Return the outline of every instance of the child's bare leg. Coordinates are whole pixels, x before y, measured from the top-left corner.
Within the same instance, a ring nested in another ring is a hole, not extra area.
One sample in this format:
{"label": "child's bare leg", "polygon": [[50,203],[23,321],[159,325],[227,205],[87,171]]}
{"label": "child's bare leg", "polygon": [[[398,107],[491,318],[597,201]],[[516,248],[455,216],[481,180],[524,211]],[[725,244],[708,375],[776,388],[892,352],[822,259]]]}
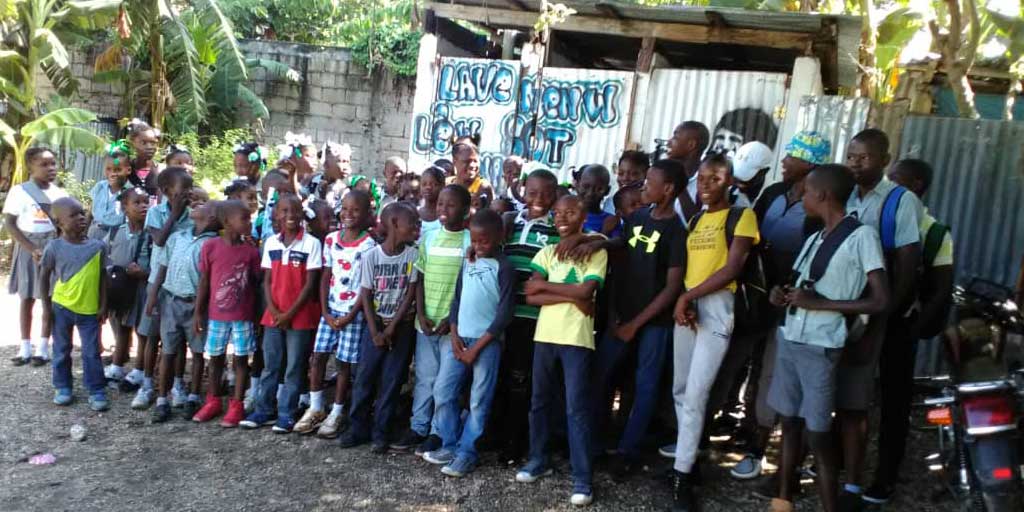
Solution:
{"label": "child's bare leg", "polygon": [[[44,307],[42,312],[41,321],[41,338],[45,339],[49,339],[51,335],[53,322],[53,310]],[[29,317],[31,320],[31,312]]]}
{"label": "child's bare leg", "polygon": [[310,391],[313,392],[318,392],[324,389],[323,381],[326,370],[327,362],[330,354],[324,353],[315,353],[313,357],[313,363],[310,369],[309,375]]}
{"label": "child's bare leg", "polygon": [[144,361],[144,373],[147,378],[153,378],[158,362],[160,338],[158,334],[147,338]]}
{"label": "child's bare leg", "polygon": [[186,364],[186,353],[183,348],[178,355],[175,361],[174,372],[174,376],[179,378],[183,378],[185,374]]}
{"label": "child's bare leg", "polygon": [[112,329],[115,337],[115,347],[112,359],[113,365],[120,367],[124,366],[128,362],[131,345],[131,329],[122,325],[118,325]]}
{"label": "child's bare leg", "polygon": [[235,400],[241,401],[244,399],[246,387],[249,377],[249,369],[248,356],[239,356],[237,355],[233,357],[233,363],[235,371],[235,387],[233,396]]}
{"label": "child's bare leg", "polygon": [[190,390],[190,396],[201,397],[201,390],[205,365],[204,353],[192,352],[192,360]]}
{"label": "child's bare leg", "polygon": [[338,372],[335,393],[334,403],[340,405],[344,404],[349,402],[351,367],[351,363],[338,361]]}
{"label": "child's bare leg", "polygon": [[208,387],[210,396],[219,397],[223,395],[222,385],[222,381],[226,360],[226,356],[222,354],[218,356],[211,356],[210,361],[210,375]]}
{"label": "child's bare leg", "polygon": [[176,356],[175,354],[163,354],[160,360],[159,377],[158,398],[166,398],[170,392],[172,386]]}
{"label": "child's bare leg", "polygon": [[26,299],[22,299],[20,303],[20,327],[22,340],[30,340],[32,318],[35,299],[30,298]]}
{"label": "child's bare leg", "polygon": [[135,360],[135,369],[139,371],[145,371],[146,354],[148,353],[148,341],[146,336],[136,333],[138,343],[137,346],[138,347]]}

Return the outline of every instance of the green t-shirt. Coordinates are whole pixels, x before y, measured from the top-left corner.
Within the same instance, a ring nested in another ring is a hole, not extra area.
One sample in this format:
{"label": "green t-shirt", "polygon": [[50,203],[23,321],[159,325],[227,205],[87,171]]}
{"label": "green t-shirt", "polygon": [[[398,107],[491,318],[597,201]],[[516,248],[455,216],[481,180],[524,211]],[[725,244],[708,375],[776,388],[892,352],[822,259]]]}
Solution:
{"label": "green t-shirt", "polygon": [[[462,263],[466,250],[470,245],[470,238],[468,230],[453,232],[442,227],[424,234],[420,241],[418,258],[414,266],[422,275],[422,285],[424,289],[424,311],[428,319],[436,325],[439,321],[448,317]],[[418,330],[420,325],[418,320],[416,324]]]}
{"label": "green t-shirt", "polygon": [[52,291],[52,301],[75,313],[83,315],[94,315],[98,313],[101,278],[107,254],[106,244],[100,240],[88,239],[78,244],[68,242],[63,239],[54,239],[45,247],[41,262],[41,268],[51,270],[56,281]]}

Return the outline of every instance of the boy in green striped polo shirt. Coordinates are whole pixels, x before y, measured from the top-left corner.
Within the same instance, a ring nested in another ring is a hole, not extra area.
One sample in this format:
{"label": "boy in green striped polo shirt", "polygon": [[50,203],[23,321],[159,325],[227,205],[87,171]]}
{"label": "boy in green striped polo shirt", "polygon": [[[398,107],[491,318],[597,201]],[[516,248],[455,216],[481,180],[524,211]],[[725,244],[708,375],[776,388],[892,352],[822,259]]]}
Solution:
{"label": "boy in green striped polo shirt", "polygon": [[525,186],[524,207],[520,212],[505,214],[506,239],[505,254],[515,270],[516,288],[515,316],[507,328],[503,339],[505,346],[499,377],[498,393],[495,404],[502,404],[493,408],[492,423],[501,430],[497,437],[507,444],[500,456],[503,462],[519,459],[528,446],[528,414],[530,405],[533,356],[533,342],[540,307],[527,304],[525,299],[524,284],[533,274],[531,263],[535,255],[546,246],[555,245],[561,240],[550,213],[556,199],[557,177],[549,171],[539,168],[528,175]]}
{"label": "boy in green striped polo shirt", "polygon": [[442,228],[424,233],[419,243],[419,256],[414,266],[420,275],[416,286],[417,334],[415,353],[415,382],[410,430],[390,447],[396,450],[406,450],[414,447],[417,455],[441,448],[441,438],[430,432],[434,408],[433,388],[440,366],[440,343],[450,343],[448,317],[466,250],[470,245],[470,235],[465,225],[469,212],[471,196],[463,186],[449,184],[438,196],[436,209]]}

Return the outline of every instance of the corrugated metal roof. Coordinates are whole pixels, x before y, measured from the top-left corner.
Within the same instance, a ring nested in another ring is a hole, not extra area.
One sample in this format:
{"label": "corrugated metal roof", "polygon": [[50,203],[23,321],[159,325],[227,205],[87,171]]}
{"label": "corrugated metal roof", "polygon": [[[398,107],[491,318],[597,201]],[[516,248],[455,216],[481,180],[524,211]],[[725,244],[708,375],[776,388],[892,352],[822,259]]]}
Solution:
{"label": "corrugated metal roof", "polygon": [[1015,283],[1024,246],[1024,125],[1008,122],[910,116],[904,124],[900,156],[924,159],[934,166],[935,174],[931,187],[924,200],[933,215],[942,222],[951,226],[955,249],[954,262],[958,282],[962,283],[974,277],[982,277],[1011,287]]}

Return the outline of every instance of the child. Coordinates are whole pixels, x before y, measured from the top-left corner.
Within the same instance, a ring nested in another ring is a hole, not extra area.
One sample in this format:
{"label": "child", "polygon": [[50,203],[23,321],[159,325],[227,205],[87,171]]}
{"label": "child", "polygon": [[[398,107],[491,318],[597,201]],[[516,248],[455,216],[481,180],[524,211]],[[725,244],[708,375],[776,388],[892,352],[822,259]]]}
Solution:
{"label": "child", "polygon": [[139,324],[145,307],[146,297],[145,283],[150,267],[151,239],[144,229],[144,224],[149,205],[149,197],[143,188],[128,188],[121,192],[118,199],[128,221],[117,228],[109,237],[109,254],[108,277],[112,283],[115,275],[122,272],[128,282],[120,291],[126,295],[122,298],[111,296],[108,301],[109,324],[115,336],[115,348],[111,364],[105,368],[105,377],[109,380],[123,383],[126,390],[133,390],[142,384],[144,376],[145,336],[139,335],[139,350],[134,369],[126,375],[124,367],[128,359],[133,331]]}
{"label": "child", "polygon": [[613,203],[615,210],[615,214],[622,219],[626,219],[636,211],[645,206],[642,199],[642,187],[635,185],[628,185],[615,193],[613,197]]}
{"label": "child", "polygon": [[[551,473],[546,452],[550,434],[551,408],[564,388],[573,486],[570,502],[576,506],[586,506],[592,502],[592,477],[591,454],[592,429],[591,398],[589,387],[594,346],[594,295],[604,281],[608,254],[602,249],[578,262],[558,258],[552,245],[539,250],[532,260],[533,277],[525,284],[526,302],[531,305],[541,306],[535,336],[531,407],[529,416],[530,432],[530,446],[529,461],[515,474],[516,482],[531,483]],[[554,203],[555,225],[561,238],[569,241],[581,237],[586,211],[582,200],[576,196],[566,196]],[[564,375],[564,384],[557,382],[559,364]]]}
{"label": "child", "polygon": [[469,214],[473,215],[477,212],[484,209],[488,209],[492,199],[489,194],[489,190],[481,190],[476,193],[471,195]]}
{"label": "child", "polygon": [[[623,190],[628,187],[633,186],[639,188],[644,182],[647,170],[650,166],[650,158],[648,154],[641,151],[631,150],[626,150],[621,155],[616,168],[616,178],[617,190]],[[609,213],[616,213],[614,202],[606,200],[604,204],[604,210]]]}
{"label": "child", "polygon": [[228,410],[221,422],[222,427],[235,428],[245,415],[243,402],[249,370],[248,359],[255,347],[254,315],[255,297],[260,276],[260,257],[258,249],[242,240],[251,232],[251,215],[247,206],[238,200],[230,200],[212,205],[222,230],[221,237],[211,239],[202,245],[198,266],[200,273],[193,327],[195,333],[206,335],[205,353],[210,357],[210,387],[205,404],[192,419],[198,422],[208,421],[219,415],[221,409],[222,377],[225,365],[225,350],[229,341],[234,347],[233,364],[236,384],[233,398],[229,400]]}
{"label": "child", "polygon": [[[344,405],[347,401],[353,365],[359,362],[359,344],[365,324],[359,299],[359,274],[366,252],[377,245],[368,232],[372,220],[369,195],[359,191],[350,191],[343,200],[339,217],[343,228],[326,236],[323,248],[323,268],[319,290],[322,313],[313,350],[314,354],[310,376],[311,404],[295,427],[295,433],[306,434],[316,431],[319,438],[334,439],[340,432]],[[335,354],[338,366],[334,403],[329,415],[324,411],[323,396],[324,380],[328,359],[330,354]]]}
{"label": "child", "polygon": [[351,173],[351,147],[347,144],[340,144],[328,141],[324,143],[319,155],[323,163],[322,171],[315,174],[311,177],[306,187],[305,197],[326,201],[334,212],[340,209],[341,201],[348,189],[348,178]]}
{"label": "child", "polygon": [[445,185],[445,178],[443,169],[436,166],[432,166],[423,171],[420,184],[420,188],[422,199],[422,205],[418,209],[421,222],[421,236],[422,236],[441,227],[441,223],[438,219],[437,208],[437,203],[440,192]]}
{"label": "child", "polygon": [[[90,393],[89,406],[94,411],[105,411],[110,407],[105,392],[105,382],[100,354],[99,329],[106,316],[106,275],[102,267],[108,252],[104,242],[86,237],[88,222],[86,212],[78,201],[68,196],[53,202],[51,213],[61,231],[61,238],[53,240],[43,250],[39,269],[41,290],[45,306],[53,311],[54,331],[54,355],[52,365],[52,380],[55,390],[54,403],[62,407],[72,403],[72,329],[77,326],[80,339],[84,374],[84,383]],[[55,284],[50,292],[51,276],[55,273]]]}
{"label": "child", "polygon": [[407,450],[415,446],[417,455],[440,448],[440,438],[431,432],[431,422],[434,409],[433,396],[434,383],[439,369],[441,345],[450,343],[448,316],[465,251],[470,247],[470,234],[464,227],[470,205],[470,193],[460,185],[448,185],[440,193],[437,204],[438,219],[442,225],[441,229],[432,231],[420,239],[418,258],[415,265],[418,275],[416,293],[417,329],[415,355],[415,384],[410,429],[399,441],[392,443],[391,448],[397,450]]}
{"label": "child", "polygon": [[617,323],[598,344],[594,363],[593,384],[596,391],[594,410],[605,416],[613,374],[630,354],[630,345],[636,346],[635,397],[621,440],[618,444],[613,474],[620,478],[628,476],[636,471],[639,458],[639,448],[656,408],[664,365],[671,353],[672,325],[671,309],[682,285],[686,231],[672,207],[678,191],[685,183],[685,174],[680,163],[670,160],[659,160],[647,172],[642,192],[643,202],[654,206],[640,208],[625,220],[624,237],[606,241],[591,241],[585,249],[585,256],[602,247],[624,250],[624,257],[617,260],[614,270],[618,291],[615,295],[614,310]]}
{"label": "child", "polygon": [[406,162],[400,157],[394,156],[388,158],[385,162],[383,170],[384,181],[383,190],[383,195],[379,202],[379,208],[382,208],[393,202],[400,200],[400,187],[402,179],[406,171]]}
{"label": "child", "polygon": [[693,510],[696,506],[691,475],[696,460],[708,396],[729,343],[734,324],[733,313],[736,282],[750,249],[760,240],[755,217],[750,209],[741,209],[732,231],[727,233],[730,211],[727,191],[732,182],[730,161],[724,155],[713,155],[704,160],[698,171],[697,190],[699,200],[707,209],[692,218],[686,245],[687,251],[684,283],[686,290],[677,300],[674,312],[676,323],[673,351],[673,395],[678,422],[673,481],[673,508],[680,510]]}
{"label": "child", "polygon": [[192,155],[187,147],[174,144],[172,144],[167,148],[164,160],[165,167],[180,167],[185,169],[190,175],[194,173],[194,164]]}
{"label": "child", "polygon": [[495,212],[499,214],[499,216],[503,216],[507,213],[511,213],[515,211],[514,207],[509,199],[501,198],[497,198],[490,203],[490,209]]}
{"label": "child", "polygon": [[277,147],[280,160],[276,166],[287,175],[291,190],[298,194],[304,190],[303,185],[318,166],[317,150],[309,136],[304,134],[295,134],[289,131],[285,135],[285,143]]}
{"label": "child", "polygon": [[322,243],[327,235],[331,232],[336,230],[334,223],[334,212],[325,200],[314,199],[306,204],[303,210],[307,231]]}
{"label": "child", "polygon": [[451,159],[443,158],[439,158],[433,162],[433,165],[443,170],[445,175],[446,179],[454,176],[454,165]]}
{"label": "child", "polygon": [[261,172],[265,169],[267,164],[266,151],[256,141],[248,141],[237,144],[233,149],[233,164],[235,175],[239,178],[248,182],[254,187],[259,185]]}
{"label": "child", "polygon": [[132,173],[129,177],[129,182],[134,186],[144,187],[151,197],[151,201],[160,201],[160,191],[157,181],[158,173],[155,159],[159,144],[161,135],[159,131],[140,119],[134,118],[126,126],[127,138],[135,158],[131,160]]}
{"label": "child", "polygon": [[90,191],[93,221],[89,231],[89,238],[103,238],[112,234],[114,230],[123,224],[125,219],[118,196],[124,188],[131,171],[127,142],[122,139],[108,144],[105,149],[106,155],[104,170],[105,180],[97,182]]}
{"label": "child", "polygon": [[402,176],[400,184],[399,200],[409,202],[414,206],[418,206],[420,204],[421,196],[421,187],[420,178],[418,175],[411,173],[407,173]]}
{"label": "child", "polygon": [[516,214],[507,214],[504,218],[506,238],[505,252],[516,273],[516,290],[517,296],[514,317],[505,332],[506,347],[500,371],[497,402],[502,405],[494,407],[498,414],[493,422],[503,431],[497,437],[506,443],[500,456],[502,462],[515,461],[521,456],[525,448],[528,434],[528,415],[530,404],[530,379],[533,357],[533,341],[539,308],[526,302],[523,286],[532,275],[531,259],[545,246],[558,244],[559,232],[555,227],[549,211],[555,201],[557,178],[550,171],[539,169],[534,171],[527,177],[525,185],[524,208]]}
{"label": "child", "polygon": [[[264,327],[263,349],[264,367],[255,411],[247,416],[240,424],[246,428],[253,429],[273,423],[273,431],[282,434],[291,432],[296,424],[293,415],[297,407],[314,331],[319,322],[320,308],[316,292],[322,261],[321,242],[302,228],[303,209],[299,197],[293,194],[282,194],[274,211],[281,229],[279,234],[267,239],[261,265],[264,270],[263,291],[267,305],[261,323]],[[284,368],[283,391],[278,398],[279,377]],[[277,398],[277,414],[274,413],[274,399]]]}
{"label": "child", "polygon": [[274,169],[266,173],[261,182],[260,196],[262,200],[263,207],[260,211],[254,224],[253,231],[254,238],[260,241],[262,246],[264,241],[277,232],[274,222],[275,217],[273,214],[279,195],[285,193],[290,193],[292,189],[285,171]]}
{"label": "child", "polygon": [[240,201],[245,205],[250,212],[251,216],[255,217],[259,211],[259,198],[256,187],[247,180],[235,180],[223,190],[226,199]]}
{"label": "child", "polygon": [[[514,305],[514,269],[500,251],[504,228],[500,215],[490,210],[482,210],[473,216],[469,230],[476,259],[463,261],[450,311],[451,342],[441,346],[441,361],[434,389],[435,406],[433,428],[442,441],[441,449],[424,453],[423,458],[432,464],[444,464],[441,473],[460,478],[473,471],[478,460],[475,444],[484,431],[495,389],[501,353],[500,338],[512,317]],[[466,376],[472,376],[468,419],[463,423],[460,418],[459,400]]]}
{"label": "child", "polygon": [[[806,440],[814,456],[822,509],[829,512],[837,510],[838,471],[836,454],[831,435],[832,414],[835,407],[837,366],[847,337],[846,315],[873,314],[884,311],[888,301],[888,291],[881,248],[877,232],[846,215],[845,204],[855,185],[851,171],[843,166],[827,164],[817,167],[807,178],[804,186],[803,203],[807,216],[824,220],[824,229],[806,241],[793,269],[798,276],[792,285],[774,286],[769,297],[773,305],[788,308],[779,333],[775,366],[767,403],[783,417],[782,453],[779,468],[779,498],[772,499],[772,510],[781,512],[793,510],[793,482],[801,459],[802,439]],[[866,285],[869,289],[868,295],[862,294]]]}
{"label": "child", "polygon": [[[160,360],[160,374],[159,391],[152,417],[154,423],[166,422],[169,418],[172,405],[167,398],[171,391],[173,378],[175,387],[184,386],[180,378],[176,377],[178,354],[183,353],[186,348],[192,353],[192,379],[188,402],[192,405],[197,405],[204,366],[204,331],[194,329],[195,303],[198,295],[201,276],[200,263],[203,245],[215,238],[220,227],[217,217],[215,204],[207,203],[190,208],[190,215],[193,225],[192,231],[176,231],[168,240],[155,263],[157,267],[156,287],[150,290],[147,309],[150,313],[159,306],[160,334],[162,341],[162,356]],[[213,407],[209,395],[206,403],[197,413],[191,406],[185,411],[195,413],[189,418],[199,421],[200,413]],[[176,393],[180,396],[185,392],[180,388]],[[214,401],[219,402],[219,397],[213,395]],[[216,384],[211,381],[211,388]]]}
{"label": "child", "polygon": [[505,158],[502,164],[502,175],[505,192],[502,198],[509,201],[515,210],[520,210],[524,203],[522,195],[523,173],[524,162],[522,158],[516,155],[512,155]]}
{"label": "child", "polygon": [[[139,334],[146,337],[145,350],[145,375],[143,382],[131,404],[132,409],[141,410],[149,407],[155,396],[153,377],[157,362],[158,348],[160,340],[160,304],[155,301],[159,298],[161,286],[156,284],[166,242],[172,234],[179,232],[192,233],[193,223],[189,207],[192,193],[192,180],[185,169],[172,167],[164,170],[156,181],[160,188],[162,197],[160,204],[149,209],[146,216],[145,228],[152,242],[150,273],[147,282],[147,303],[138,327]],[[187,406],[187,395],[182,384],[172,390],[172,406],[178,407]]]}
{"label": "child", "polygon": [[584,165],[580,172],[578,194],[587,209],[587,216],[583,227],[586,232],[600,233],[610,237],[617,237],[621,232],[621,223],[619,218],[615,215],[602,210],[602,204],[610,189],[609,185],[610,175],[606,167],[596,164]]}
{"label": "child", "polygon": [[3,206],[4,226],[16,243],[9,282],[9,293],[18,295],[20,299],[20,329],[22,342],[18,355],[11,360],[16,367],[30,363],[34,366],[42,366],[49,362],[49,343],[52,321],[52,311],[43,307],[40,337],[34,351],[30,336],[33,309],[36,299],[45,299],[39,275],[39,262],[47,243],[56,237],[56,229],[50,211],[52,202],[67,196],[66,192],[54,183],[57,175],[57,166],[54,153],[45,147],[33,147],[25,152],[25,163],[28,168],[29,180],[10,189]]}
{"label": "child", "polygon": [[[419,219],[414,209],[401,202],[387,206],[382,213],[381,222],[386,225],[387,238],[379,245],[364,253],[360,275],[361,301],[367,324],[360,342],[359,367],[352,392],[351,425],[339,441],[342,448],[353,447],[372,439],[372,452],[382,454],[388,450],[388,427],[397,405],[398,395],[408,374],[413,341],[412,303],[414,296],[412,288],[419,274],[413,268],[419,254],[413,242],[419,238]],[[369,407],[375,402],[372,432],[369,422]]]}

